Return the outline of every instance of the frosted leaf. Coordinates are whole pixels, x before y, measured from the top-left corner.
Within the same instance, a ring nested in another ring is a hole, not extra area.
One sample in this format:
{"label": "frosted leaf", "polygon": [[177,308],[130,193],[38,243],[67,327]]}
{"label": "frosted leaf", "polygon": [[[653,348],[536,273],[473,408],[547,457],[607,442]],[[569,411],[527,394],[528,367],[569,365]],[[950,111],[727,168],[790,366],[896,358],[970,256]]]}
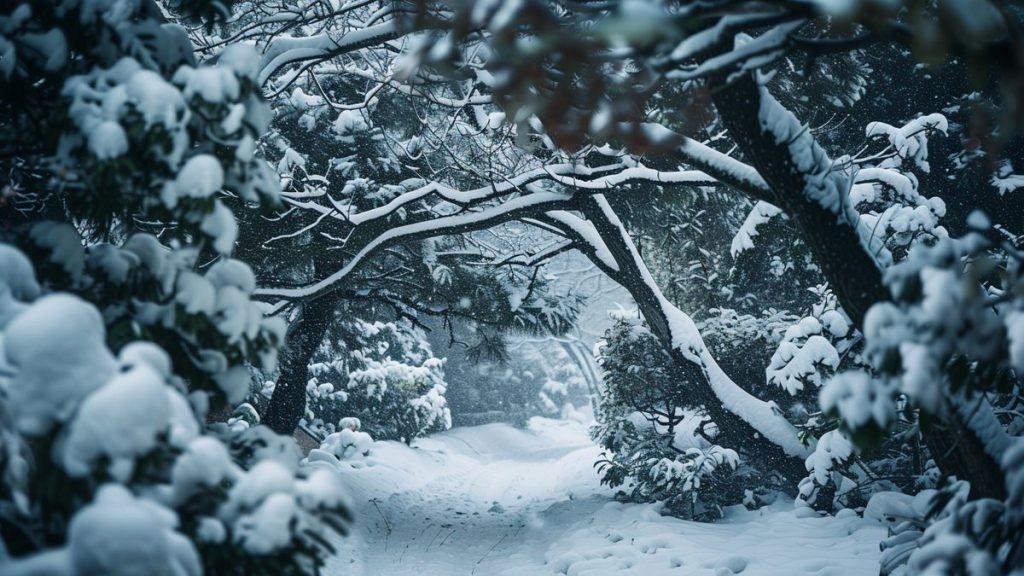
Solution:
{"label": "frosted leaf", "polygon": [[133,253],[139,258],[140,262],[154,277],[159,278],[163,277],[167,262],[168,251],[154,236],[147,234],[134,234],[123,244],[123,249]]}
{"label": "frosted leaf", "polygon": [[805,460],[805,467],[818,485],[823,486],[828,482],[830,473],[840,465],[846,463],[853,453],[853,446],[849,438],[839,431],[833,430],[826,433],[819,438],[814,453]]}
{"label": "frosted leaf", "polygon": [[365,132],[369,130],[369,126],[363,116],[359,111],[351,110],[343,110],[338,116],[332,126],[332,130],[337,136],[339,141],[351,145],[355,145],[355,135]]}
{"label": "frosted leaf", "polygon": [[664,489],[674,486],[679,490],[686,492],[697,490],[701,487],[702,482],[720,469],[735,469],[739,464],[739,457],[735,451],[717,445],[713,445],[705,449],[695,448],[686,449],[684,454],[674,459],[662,458],[653,462],[649,474],[652,481]]}
{"label": "frosted leaf", "polygon": [[735,235],[731,243],[730,251],[730,255],[734,258],[738,257],[741,253],[754,247],[753,239],[759,235],[758,227],[766,223],[773,217],[781,213],[781,209],[762,201],[758,201],[754,206]]}
{"label": "frosted leaf", "polygon": [[230,109],[229,112],[221,122],[221,126],[225,133],[232,134],[240,130],[241,130],[246,111],[245,105],[241,104],[233,104]]}
{"label": "frosted leaf", "polygon": [[230,342],[235,343],[240,341],[253,320],[258,323],[261,313],[243,292],[234,286],[223,286],[216,291],[215,322],[220,332],[226,336]]}
{"label": "frosted leaf", "polygon": [[826,310],[821,316],[821,321],[825,328],[833,337],[841,338],[848,335],[850,328],[849,324],[845,316],[841,313],[835,310]]}
{"label": "frosted leaf", "polygon": [[836,412],[850,429],[856,430],[872,422],[884,430],[896,418],[896,407],[893,398],[893,391],[882,382],[861,371],[849,371],[838,374],[828,382],[821,392],[819,402],[824,413]]}
{"label": "frosted leaf", "polygon": [[214,156],[206,154],[200,154],[189,159],[181,169],[175,180],[175,188],[179,197],[205,198],[214,194],[222,188],[224,183],[224,173],[219,161]]}
{"label": "frosted leaf", "polygon": [[932,350],[929,346],[908,342],[899,345],[903,371],[901,390],[909,395],[916,404],[928,411],[934,413],[941,408],[942,389],[939,384],[942,380],[942,371]]}
{"label": "frosted leaf", "polygon": [[218,58],[218,65],[231,70],[239,76],[254,79],[258,71],[259,61],[259,55],[252,46],[241,44],[232,44],[224,49],[220,54]]}
{"label": "frosted leaf", "polygon": [[82,240],[76,229],[68,223],[45,221],[33,225],[30,233],[33,243],[50,251],[50,261],[61,266],[73,281],[77,281],[81,277],[85,263],[85,250],[82,244]]}
{"label": "frosted leaf", "polygon": [[[148,365],[142,364],[118,374],[105,385],[86,397],[71,423],[63,457],[64,466],[71,476],[84,476],[90,472],[93,464],[103,456],[114,462],[131,463],[134,459],[150,451],[156,446],[159,434],[168,430],[170,411],[167,400],[165,380]],[[131,466],[124,465],[118,472],[131,473]],[[125,481],[127,476],[119,479]]]}
{"label": "frosted leaf", "polygon": [[108,244],[101,244],[90,247],[88,258],[88,265],[91,272],[100,274],[103,278],[116,284],[122,284],[127,281],[130,273],[139,263],[137,257],[132,253]]}
{"label": "frosted leaf", "polygon": [[150,342],[134,342],[124,346],[118,356],[122,370],[145,366],[151,369],[159,376],[166,379],[172,377],[171,362],[170,358],[163,349]]}
{"label": "frosted leaf", "polygon": [[187,538],[173,530],[177,522],[176,514],[152,502],[137,499],[122,486],[109,484],[100,488],[93,502],[73,517],[69,529],[69,548],[76,575],[85,576],[200,576],[202,569],[197,552]]}
{"label": "frosted leaf", "polygon": [[6,291],[14,298],[23,302],[35,299],[40,294],[40,287],[36,281],[33,267],[30,261],[22,252],[7,244],[0,244],[0,291]]}
{"label": "frosted leaf", "polygon": [[164,389],[169,410],[168,433],[167,438],[170,445],[181,450],[200,434],[200,427],[192,406],[183,395],[169,386]]}
{"label": "frosted leaf", "polygon": [[116,158],[126,153],[129,147],[124,129],[115,121],[108,120],[101,123],[89,133],[88,138],[89,149],[97,158],[104,160]]}
{"label": "frosted leaf", "polygon": [[7,388],[17,426],[24,434],[37,435],[46,433],[55,423],[65,421],[76,408],[80,400],[109,380],[116,372],[116,364],[105,344],[105,326],[97,309],[74,295],[56,294],[40,298],[10,322],[3,333],[4,349],[8,364],[16,371]]}
{"label": "frosted leaf", "polygon": [[209,437],[199,437],[192,441],[185,452],[177,458],[171,472],[171,483],[173,487],[173,498],[175,503],[182,503],[196,493],[218,485],[226,478],[234,474],[234,465],[227,450],[221,442]]}
{"label": "frosted leaf", "polygon": [[143,116],[148,126],[159,124],[170,127],[178,125],[187,113],[181,93],[156,72],[145,70],[138,70],[125,85],[125,94],[129,102],[133,103]]}
{"label": "frosted leaf", "polygon": [[228,68],[200,66],[196,68],[182,67],[174,74],[173,83],[183,86],[182,92],[185,98],[190,99],[197,95],[207,102],[213,104],[218,104],[239,98],[240,88],[237,77]]}
{"label": "frosted leaf", "polygon": [[282,174],[288,174],[297,169],[304,170],[306,165],[306,161],[305,157],[291,147],[287,147],[284,151],[281,158],[277,166],[277,171]]}
{"label": "frosted leaf", "polygon": [[235,522],[234,541],[243,545],[246,550],[253,554],[271,554],[290,544],[292,537],[292,524],[298,520],[300,512],[294,495],[286,493],[276,493],[269,496],[251,513],[242,516]]}
{"label": "frosted leaf", "polygon": [[827,339],[818,335],[808,337],[801,345],[788,341],[782,342],[772,358],[766,373],[768,382],[780,386],[792,395],[804,389],[804,383],[810,383],[820,387],[822,381],[819,372],[820,367],[826,367],[835,370],[839,364],[839,357],[837,351]]}
{"label": "frosted leaf", "polygon": [[808,383],[817,386],[821,386],[823,376],[829,375],[840,366],[840,354],[828,337],[843,338],[848,330],[848,325],[844,316],[834,308],[836,304],[831,292],[823,287],[813,290],[822,300],[814,305],[811,316],[807,316],[787,328],[765,371],[767,383],[782,387],[789,395],[794,395],[803,390]]}
{"label": "frosted leaf", "polygon": [[204,217],[201,226],[201,230],[214,239],[213,246],[216,251],[221,254],[229,254],[233,249],[238,233],[238,225],[231,211],[218,201],[214,206],[213,211]]}
{"label": "frosted leaf", "polygon": [[252,467],[231,489],[225,511],[227,515],[232,515],[240,509],[247,509],[251,508],[270,495],[276,492],[291,493],[294,488],[294,481],[292,471],[276,460],[264,460]]}
{"label": "frosted leaf", "polygon": [[178,275],[176,288],[175,299],[184,309],[187,314],[204,314],[209,316],[213,315],[216,298],[216,292],[214,286],[206,278],[190,271],[185,271]]}
{"label": "frosted leaf", "polygon": [[185,129],[190,114],[179,91],[155,72],[144,69],[132,58],[122,58],[110,69],[95,69],[87,75],[74,76],[66,81],[63,92],[71,101],[68,112],[78,131],[65,134],[61,145],[65,154],[73,154],[80,146],[86,154],[101,160],[124,156],[131,145],[129,140],[142,137],[127,122],[137,125],[139,116],[148,135],[160,134],[163,141],[158,159],[168,168],[175,168],[191,141]]}
{"label": "frosted leaf", "polygon": [[917,118],[898,128],[882,122],[872,122],[865,128],[866,136],[870,137],[877,136],[886,138],[895,150],[899,158],[905,160],[913,162],[918,168],[925,172],[929,172],[927,140],[930,132],[938,132],[945,134],[948,129],[948,122],[942,114],[934,113]]}
{"label": "frosted leaf", "polygon": [[256,287],[256,278],[248,264],[234,259],[225,258],[220,260],[211,267],[204,277],[217,288],[232,286],[237,288],[247,295],[252,293]]}
{"label": "frosted leaf", "polygon": [[869,167],[858,170],[855,177],[855,185],[851,191],[850,196],[854,206],[863,203],[873,203],[879,198],[879,193],[875,188],[883,188],[892,192],[898,200],[915,203],[920,196],[918,192],[918,183],[912,172],[904,173],[896,169],[888,168],[877,168]]}
{"label": "frosted leaf", "polygon": [[323,97],[313,94],[306,94],[301,87],[296,87],[292,92],[288,101],[293,107],[300,111],[305,111],[311,108],[323,105],[324,103]]}
{"label": "frosted leaf", "polygon": [[1015,193],[1019,190],[1024,189],[1024,174],[1019,174],[1015,173],[1013,164],[1008,160],[1004,160],[990,178],[990,184],[993,185],[1001,196],[1011,193]]}

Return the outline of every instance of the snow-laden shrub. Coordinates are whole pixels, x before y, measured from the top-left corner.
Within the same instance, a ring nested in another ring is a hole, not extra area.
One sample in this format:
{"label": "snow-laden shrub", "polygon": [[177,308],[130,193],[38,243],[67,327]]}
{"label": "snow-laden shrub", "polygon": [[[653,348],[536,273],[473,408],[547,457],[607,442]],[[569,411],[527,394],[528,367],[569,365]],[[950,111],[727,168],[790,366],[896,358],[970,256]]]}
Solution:
{"label": "snow-laden shrub", "polygon": [[116,349],[135,339],[144,339],[158,344],[170,354],[177,373],[188,380],[193,389],[199,388],[217,392],[213,398],[219,405],[221,397],[231,404],[240,403],[249,393],[249,376],[245,363],[272,370],[284,335],[284,322],[279,318],[264,318],[261,306],[250,299],[257,283],[254,274],[245,263],[223,257],[203,272],[195,271],[199,250],[190,248],[170,250],[149,234],[134,234],[120,245],[101,243],[83,247],[83,241],[70,224],[45,221],[31,227],[24,244],[44,271],[43,276],[52,279],[46,285],[67,290],[99,305],[110,333],[108,342]]}
{"label": "snow-laden shrub", "polygon": [[[849,348],[849,341],[841,341],[850,333],[849,320],[836,307],[834,297],[826,293],[822,299],[832,305],[819,305],[811,314],[801,319],[786,330],[766,370],[766,383],[779,387],[792,397],[806,390],[820,388],[824,378],[830,376],[839,366],[841,353]],[[833,341],[841,344],[838,350]]]}
{"label": "snow-laden shrub", "polygon": [[808,476],[800,480],[797,489],[797,502],[821,510],[832,511],[844,507],[862,505],[863,496],[857,482],[865,476],[863,470],[852,465],[866,466],[858,461],[854,448],[847,434],[836,430],[837,422],[822,415],[817,400],[820,389],[841,367],[845,368],[858,363],[856,347],[860,340],[852,328],[850,321],[839,307],[836,297],[826,285],[820,285],[808,290],[814,296],[807,314],[795,317],[783,331],[764,373],[766,387],[775,392],[774,397],[792,422],[800,429],[802,438],[807,442],[816,437],[815,450],[804,460]]}
{"label": "snow-laden shrub", "polygon": [[[268,127],[270,116],[255,80],[257,56],[251,48],[237,45],[224,49],[215,66],[196,65],[183,29],[161,25],[141,2],[55,2],[37,0],[16,2],[0,10],[3,31],[0,44],[9,48],[0,77],[5,93],[20,92],[5,118],[4,139],[12,143],[34,137],[34,147],[13,176],[33,184],[47,185],[37,175],[46,174],[62,181],[61,198],[69,212],[89,221],[89,230],[98,235],[115,230],[119,224],[144,215],[146,223],[175,223],[164,232],[163,240],[206,241],[217,253],[229,254],[237,236],[237,223],[219,195],[225,189],[248,202],[270,205],[277,203],[278,180],[266,163],[255,155],[257,140]],[[47,198],[37,189],[24,202]],[[192,5],[211,3],[197,0]]]}
{"label": "snow-laden shrub", "polygon": [[320,449],[327,451],[340,460],[344,460],[356,458],[368,455],[373,441],[372,437],[367,433],[356,430],[344,428],[339,432],[329,435],[321,445]]}
{"label": "snow-laden shrub", "polygon": [[333,465],[346,461],[358,466],[357,462],[371,455],[373,439],[370,435],[357,429],[343,428],[341,431],[328,435],[318,448],[311,450],[308,456],[308,462],[326,462]]}
{"label": "snow-laden shrub", "polygon": [[883,576],[907,576],[923,574],[951,574],[968,576],[1007,573],[1024,563],[1024,523],[1021,516],[1021,498],[1024,493],[1024,449],[1019,445],[1006,454],[1003,464],[1007,471],[1009,498],[1005,501],[969,498],[970,487],[966,482],[951,480],[938,490],[925,490],[913,497],[888,493],[879,494],[869,502],[864,516],[880,519],[889,525],[889,536],[882,541],[881,572]]}
{"label": "snow-laden shrub", "polygon": [[721,518],[723,506],[743,502],[744,490],[760,491],[754,471],[742,465],[736,452],[713,443],[715,430],[703,428],[707,423],[687,398],[682,375],[658,340],[639,321],[622,319],[609,329],[600,348],[599,360],[605,385],[596,416],[597,424],[592,430],[592,436],[604,450],[596,465],[601,476],[601,482],[613,488],[620,487],[619,496],[632,501],[664,501],[668,512],[687,518],[709,520]]}
{"label": "snow-laden shrub", "polygon": [[613,488],[621,488],[616,495],[626,500],[640,502],[664,502],[666,512],[685,518],[699,520],[714,520],[722,517],[724,506],[741,503],[745,488],[753,490],[754,483],[746,484],[741,477],[750,470],[745,469],[738,472],[739,458],[735,451],[701,442],[701,447],[678,448],[676,435],[661,431],[637,413],[631,418],[624,418],[617,422],[614,428],[599,425],[595,430],[596,439],[604,450],[596,465],[601,478],[601,483]]}
{"label": "snow-laden shrub", "polygon": [[[781,387],[792,399],[786,412],[806,436],[818,438],[815,452],[805,461],[809,474],[800,484],[799,499],[819,509],[830,510],[843,506],[858,507],[879,490],[914,491],[934,485],[927,464],[929,456],[919,437],[920,418],[917,410],[934,413],[945,392],[935,384],[943,379],[942,371],[929,358],[934,354],[945,355],[937,341],[914,334],[913,324],[926,332],[957,321],[957,316],[965,312],[971,318],[960,324],[961,337],[968,326],[978,334],[960,341],[994,351],[989,319],[981,318],[992,311],[972,310],[956,297],[960,282],[947,273],[927,272],[926,276],[944,277],[948,287],[937,285],[931,292],[934,300],[923,309],[895,312],[902,304],[877,303],[864,321],[864,334],[854,333],[831,292],[819,288],[821,298],[806,317],[787,330],[766,372],[768,384]],[[946,260],[957,259],[948,253],[951,241],[940,221],[946,210],[942,199],[925,197],[918,180],[929,172],[928,151],[930,137],[946,132],[948,125],[943,115],[933,114],[914,119],[899,127],[877,122],[867,125],[865,135],[888,153],[853,161],[857,166],[849,193],[849,212],[859,220],[861,241],[869,247],[899,302],[903,293],[900,277],[916,276],[915,254],[947,252]],[[893,370],[907,372],[912,378],[899,383],[887,374]]]}
{"label": "snow-laden shrub", "polygon": [[[0,88],[6,96],[0,114],[0,134],[9,152],[0,163],[14,186],[5,189],[0,257],[0,573],[100,575],[317,574],[331,548],[324,537],[330,529],[343,531],[347,511],[336,479],[327,472],[301,470],[294,442],[261,428],[214,423],[224,406],[241,402],[249,392],[249,367],[273,368],[284,325],[266,318],[251,297],[257,285],[249,266],[230,258],[239,231],[228,203],[240,200],[265,207],[276,205],[278,181],[255,149],[269,118],[254,77],[257,54],[249,47],[223,49],[215,65],[195,64],[185,31],[166,22],[153,3],[26,0],[0,6]],[[177,6],[201,20],[213,2],[190,0]]]}
{"label": "snow-laden shrub", "polygon": [[444,395],[446,390],[443,379],[442,360],[434,358],[428,359],[418,366],[406,364],[392,359],[377,360],[363,357],[364,367],[350,372],[348,385],[349,397],[347,410],[364,418],[373,417],[367,424],[367,429],[382,438],[390,437],[407,441],[434,431],[444,430],[451,426],[450,417]]}
{"label": "snow-laden shrub", "polygon": [[356,418],[348,417],[342,419],[338,425],[340,431],[327,435],[318,447],[311,450],[307,457],[306,462],[314,466],[318,463],[326,463],[329,469],[335,470],[340,462],[347,462],[354,467],[361,466],[364,459],[371,455],[374,440],[370,435],[360,430],[361,422]]}
{"label": "snow-laden shrub", "polygon": [[[1021,312],[1021,254],[1008,242],[995,241],[995,235],[973,232],[960,239],[945,238],[911,247],[907,258],[889,269],[884,278],[893,294],[893,301],[875,305],[868,312],[864,329],[866,369],[841,372],[822,389],[821,406],[826,413],[839,418],[838,425],[860,447],[869,448],[888,437],[911,415],[918,423],[959,410],[989,452],[998,455],[1006,475],[1006,499],[969,499],[970,487],[960,482],[947,483],[930,496],[927,511],[893,529],[893,535],[884,543],[883,574],[986,574],[1003,572],[1021,563],[1021,491],[1022,450],[1006,433],[1020,419],[1011,411],[994,414],[991,405],[1018,405],[1024,366],[1015,352],[1021,338],[1018,316]],[[975,214],[970,224],[986,233],[986,218]]]}
{"label": "snow-laden shrub", "polygon": [[187,391],[167,352],[150,342],[128,342],[116,356],[107,348],[107,328],[99,309],[77,296],[61,292],[42,295],[26,258],[10,246],[0,245],[0,259],[21,273],[0,279],[0,350],[0,393],[4,444],[0,464],[5,480],[0,517],[6,547],[17,556],[41,545],[46,554],[15,563],[11,570],[26,570],[35,563],[61,560],[75,574],[225,574],[247,565],[254,574],[313,572],[327,550],[315,534],[328,525],[341,529],[347,513],[337,480],[323,470],[306,476],[299,470],[297,457],[242,449],[244,438],[225,443],[203,432],[205,393]]}
{"label": "snow-laden shrub", "polygon": [[368,322],[354,320],[343,324],[344,337],[337,346],[325,346],[318,355],[319,361],[309,367],[314,377],[307,386],[308,403],[306,422],[319,432],[329,434],[341,428],[340,422],[347,418],[358,419],[364,432],[379,440],[399,440],[407,442],[430,433],[451,428],[451,417],[446,398],[443,361],[434,356],[421,330],[406,321],[390,322]]}

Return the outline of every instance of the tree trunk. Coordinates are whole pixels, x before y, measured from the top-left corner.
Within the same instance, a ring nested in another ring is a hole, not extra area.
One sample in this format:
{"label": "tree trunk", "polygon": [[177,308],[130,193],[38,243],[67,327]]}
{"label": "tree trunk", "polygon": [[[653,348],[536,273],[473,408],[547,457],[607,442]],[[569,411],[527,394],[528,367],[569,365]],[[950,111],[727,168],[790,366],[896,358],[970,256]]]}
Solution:
{"label": "tree trunk", "polygon": [[[820,199],[807,194],[808,186],[827,178],[828,174],[808,172],[805,158],[802,169],[789,146],[793,141],[778,141],[777,135],[762,125],[762,107],[774,103],[765,97],[751,73],[726,85],[724,81],[714,89],[714,103],[731,138],[772,189],[772,202],[785,211],[799,230],[841,304],[858,329],[862,329],[865,315],[873,304],[890,299],[890,294],[883,282],[880,268],[861,242],[856,226],[858,222],[847,215],[848,187],[835,190],[841,197],[832,199],[835,210],[829,209]],[[955,410],[947,410],[945,414],[932,415],[928,424],[922,427],[922,436],[941,470],[971,483],[971,496],[1002,498],[1006,494],[998,461],[984,449],[984,443]],[[811,166],[831,170],[831,164],[822,156]],[[810,133],[805,131],[799,136],[816,146]],[[805,149],[804,154],[815,157],[815,153],[824,151]],[[987,404],[980,409],[991,409]]]}
{"label": "tree trunk", "polygon": [[306,406],[306,387],[309,380],[308,367],[314,353],[323,341],[329,326],[333,320],[336,298],[330,295],[302,302],[298,317],[290,324],[286,339],[286,346],[281,355],[278,379],[268,407],[261,422],[279,434],[292,435],[304,415]]}
{"label": "tree trunk", "polygon": [[971,486],[970,495],[974,498],[985,498],[1006,499],[1006,490],[1003,473],[997,462],[988,455],[983,441],[972,428],[968,426],[956,415],[939,418],[922,413],[921,422],[922,436],[929,451],[940,471],[954,475],[960,479],[969,481]]}
{"label": "tree trunk", "polygon": [[[687,377],[683,384],[718,427],[719,435],[715,442],[744,454],[746,459],[764,464],[783,475],[793,485],[806,475],[804,460],[809,448],[798,454],[791,447],[788,451],[739,414],[730,410],[711,384],[708,368],[695,362],[677,344],[670,315],[680,313],[661,294],[636,250],[621,223],[611,220],[601,207],[603,197],[588,198],[584,213],[597,230],[618,266],[618,270],[609,270],[596,258],[596,263],[629,292],[636,302],[651,331],[667,349],[674,361]],[[797,431],[785,421],[786,426],[791,430],[793,443],[797,442]],[[751,397],[751,401],[764,404]],[[784,420],[780,413],[777,418]]]}
{"label": "tree trunk", "polygon": [[[715,92],[714,103],[730,136],[744,155],[744,159],[756,169],[772,190],[771,202],[783,210],[794,222],[837,297],[856,326],[861,327],[867,310],[874,304],[889,299],[889,293],[882,282],[882,274],[874,258],[864,249],[856,225],[858,220],[851,220],[844,211],[846,197],[833,199],[838,210],[831,210],[807,194],[808,181],[828,178],[827,174],[808,173],[794,162],[788,142],[777,142],[775,136],[762,128],[760,119],[761,93],[752,76],[748,75]],[[831,162],[824,161],[817,164],[831,171]],[[812,144],[813,139],[808,130],[804,136]]]}

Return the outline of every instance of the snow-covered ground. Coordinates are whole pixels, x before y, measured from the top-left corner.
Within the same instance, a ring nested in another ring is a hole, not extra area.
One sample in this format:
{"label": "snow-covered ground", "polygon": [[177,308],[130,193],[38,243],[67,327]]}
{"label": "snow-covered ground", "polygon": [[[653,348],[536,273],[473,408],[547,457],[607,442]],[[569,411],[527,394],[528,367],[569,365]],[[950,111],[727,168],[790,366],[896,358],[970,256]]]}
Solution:
{"label": "snow-covered ground", "polygon": [[343,545],[328,574],[377,576],[538,575],[564,574],[575,575],[636,574],[649,575],[868,575],[878,571],[878,543],[886,531],[879,524],[850,515],[837,518],[799,518],[791,503],[781,499],[773,505],[750,513],[741,507],[730,510],[725,520],[711,525],[660,516],[656,505],[619,504],[608,489],[599,485],[593,465],[599,451],[588,438],[584,423],[534,418],[525,431],[499,424],[461,428],[417,441],[411,448],[396,442],[375,442],[369,458],[343,463],[344,479],[353,498],[357,523],[355,533]]}

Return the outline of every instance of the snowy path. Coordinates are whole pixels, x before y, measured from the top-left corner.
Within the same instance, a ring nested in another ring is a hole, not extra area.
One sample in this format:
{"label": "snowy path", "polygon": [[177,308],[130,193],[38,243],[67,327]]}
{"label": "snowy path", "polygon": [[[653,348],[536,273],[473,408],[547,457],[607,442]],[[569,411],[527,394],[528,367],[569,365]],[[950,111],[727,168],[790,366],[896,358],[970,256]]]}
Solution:
{"label": "snowy path", "polygon": [[498,424],[459,429],[418,441],[413,449],[397,443],[375,443],[372,456],[344,473],[355,503],[358,528],[327,573],[374,576],[545,575],[565,573],[575,575],[640,574],[645,576],[674,575],[784,574],[857,575],[877,573],[878,542],[885,532],[879,525],[857,518],[797,518],[790,503],[780,503],[758,512],[732,511],[724,522],[708,525],[659,516],[656,506],[614,503],[608,490],[600,486],[592,466],[599,450],[589,442],[584,426],[571,422],[534,419],[527,431]]}

